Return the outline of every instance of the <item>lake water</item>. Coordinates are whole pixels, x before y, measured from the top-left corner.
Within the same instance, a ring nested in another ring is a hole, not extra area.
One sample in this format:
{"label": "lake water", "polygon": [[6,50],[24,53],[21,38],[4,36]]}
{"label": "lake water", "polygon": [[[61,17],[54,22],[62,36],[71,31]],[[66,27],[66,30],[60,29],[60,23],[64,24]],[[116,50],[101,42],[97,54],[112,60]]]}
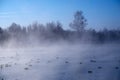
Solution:
{"label": "lake water", "polygon": [[120,80],[120,49],[119,45],[85,45],[81,44],[83,45],[53,45],[36,47],[16,48],[1,48],[0,51],[0,80]]}

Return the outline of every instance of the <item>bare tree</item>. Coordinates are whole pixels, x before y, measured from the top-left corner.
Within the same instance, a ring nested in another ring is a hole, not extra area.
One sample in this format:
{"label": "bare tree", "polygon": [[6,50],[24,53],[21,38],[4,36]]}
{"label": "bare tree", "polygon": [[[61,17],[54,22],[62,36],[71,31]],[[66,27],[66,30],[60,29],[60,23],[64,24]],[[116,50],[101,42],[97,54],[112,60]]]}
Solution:
{"label": "bare tree", "polygon": [[73,22],[71,22],[69,26],[76,31],[80,32],[83,31],[87,24],[87,20],[84,18],[83,13],[82,11],[77,11],[74,16],[74,18]]}

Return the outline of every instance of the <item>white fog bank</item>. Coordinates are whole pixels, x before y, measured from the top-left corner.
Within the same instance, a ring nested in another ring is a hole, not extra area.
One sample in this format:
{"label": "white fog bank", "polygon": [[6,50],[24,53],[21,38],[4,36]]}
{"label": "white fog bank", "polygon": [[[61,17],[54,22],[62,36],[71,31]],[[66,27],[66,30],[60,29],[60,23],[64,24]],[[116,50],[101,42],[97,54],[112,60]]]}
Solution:
{"label": "white fog bank", "polygon": [[60,43],[62,44],[44,45],[42,45],[38,47],[24,47],[20,48],[20,47],[13,48],[9,47],[5,48],[6,47],[0,48],[0,80],[45,80],[118,80],[120,79],[119,74],[120,76],[120,45],[115,45],[111,44],[107,45],[88,45],[80,44],[82,45],[72,44],[64,44]]}

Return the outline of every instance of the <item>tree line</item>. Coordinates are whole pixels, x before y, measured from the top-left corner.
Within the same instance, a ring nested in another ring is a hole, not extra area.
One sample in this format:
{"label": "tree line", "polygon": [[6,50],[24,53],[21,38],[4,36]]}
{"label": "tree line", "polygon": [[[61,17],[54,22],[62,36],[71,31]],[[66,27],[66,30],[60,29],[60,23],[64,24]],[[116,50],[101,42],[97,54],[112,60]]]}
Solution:
{"label": "tree line", "polygon": [[51,42],[64,41],[71,42],[88,43],[116,43],[120,43],[120,31],[119,29],[115,30],[111,30],[105,29],[98,31],[97,31],[94,29],[85,29],[85,28],[87,25],[87,21],[83,15],[83,12],[81,11],[77,11],[74,16],[74,20],[69,25],[71,29],[67,30],[63,29],[63,27],[61,23],[59,22],[52,22],[46,23],[46,25],[41,24],[36,22],[27,26],[22,26],[18,24],[14,23],[13,23],[8,27],[5,29],[4,29],[0,27],[0,43],[1,45],[5,43],[10,40],[16,41],[16,43],[29,43],[34,42],[32,43],[38,42],[42,42],[47,41]]}

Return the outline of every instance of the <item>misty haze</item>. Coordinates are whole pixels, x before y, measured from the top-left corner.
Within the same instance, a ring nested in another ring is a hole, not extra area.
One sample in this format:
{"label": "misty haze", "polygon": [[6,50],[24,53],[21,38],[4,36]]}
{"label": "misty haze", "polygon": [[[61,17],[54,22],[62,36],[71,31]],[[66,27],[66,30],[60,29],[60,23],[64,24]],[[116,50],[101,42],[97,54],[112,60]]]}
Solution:
{"label": "misty haze", "polygon": [[120,0],[88,0],[84,1],[80,0],[65,0],[67,1],[61,0],[50,0],[52,1],[46,0],[19,0],[21,1],[15,0],[0,0],[0,80],[120,80],[120,14]]}

